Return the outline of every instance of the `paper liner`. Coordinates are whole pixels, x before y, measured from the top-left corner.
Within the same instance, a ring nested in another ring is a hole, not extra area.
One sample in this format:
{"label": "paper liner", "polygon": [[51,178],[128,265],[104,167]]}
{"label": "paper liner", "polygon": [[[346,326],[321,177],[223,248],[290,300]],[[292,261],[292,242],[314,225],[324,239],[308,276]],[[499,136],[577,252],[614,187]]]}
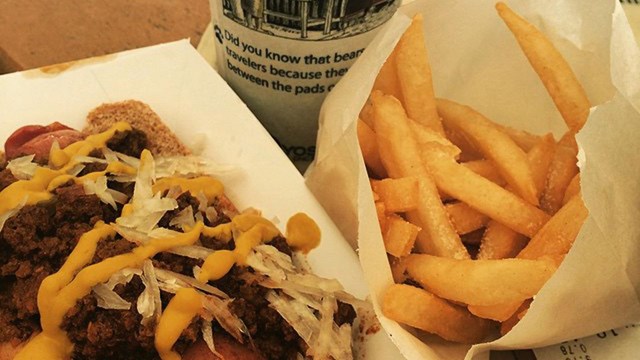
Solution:
{"label": "paper liner", "polygon": [[[407,329],[384,317],[380,312],[379,304],[385,290],[393,281],[381,237],[364,164],[357,143],[355,120],[372,86],[375,76],[409,22],[409,16],[419,12],[425,15],[425,34],[430,57],[436,95],[469,105],[497,122],[540,134],[552,131],[557,139],[567,130],[554,105],[511,34],[494,9],[495,2],[486,0],[418,1],[406,6],[389,22],[326,100],[321,113],[317,158],[307,174],[307,183],[352,245],[359,248],[360,260],[382,325],[407,359],[488,359],[488,349],[510,349],[538,347],[592,334],[640,320],[640,222],[639,157],[640,117],[640,54],[622,9],[617,1],[595,1],[588,4],[578,0],[555,2],[507,1],[511,7],[545,32],[572,66],[594,106],[587,124],[578,136],[583,198],[590,213],[572,249],[556,273],[538,294],[526,316],[509,334],[493,342],[472,347],[448,343],[433,336]],[[348,184],[339,189],[335,184]]]}

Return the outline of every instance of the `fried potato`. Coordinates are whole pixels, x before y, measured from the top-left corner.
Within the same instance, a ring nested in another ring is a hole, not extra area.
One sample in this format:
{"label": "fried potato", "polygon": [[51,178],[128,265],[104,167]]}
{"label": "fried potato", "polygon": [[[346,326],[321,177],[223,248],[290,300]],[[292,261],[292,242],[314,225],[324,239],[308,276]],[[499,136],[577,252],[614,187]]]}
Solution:
{"label": "fried potato", "polygon": [[382,303],[382,312],[391,319],[437,335],[447,340],[463,343],[478,343],[488,336],[493,323],[487,320],[481,319],[472,315],[463,307],[454,305],[422,289],[408,285],[394,284],[386,290]]}
{"label": "fried potato", "polygon": [[445,131],[446,137],[457,147],[461,150],[461,154],[459,156],[459,160],[462,162],[467,162],[484,159],[483,154],[479,150],[465,135],[465,134],[453,129],[447,127],[446,124],[443,124]]}
{"label": "fried potato", "polygon": [[554,156],[556,145],[552,135],[548,134],[540,138],[535,145],[531,148],[527,154],[527,158],[529,162],[536,187],[536,193],[538,197],[541,197],[545,187],[549,168]]}
{"label": "fried potato", "polygon": [[460,235],[467,234],[483,227],[486,225],[489,219],[486,215],[480,213],[473,209],[463,202],[446,204],[445,207],[456,232]]}
{"label": "fried potato", "polygon": [[478,305],[469,305],[468,310],[473,314],[479,317],[496,321],[503,322],[507,321],[515,315],[523,303],[520,301],[515,301],[515,302],[493,305],[486,306]]}
{"label": "fried potato", "polygon": [[565,191],[565,193],[563,199],[563,205],[567,203],[571,198],[577,195],[580,196],[581,192],[580,181],[580,175],[578,172],[570,182]]}
{"label": "fried potato", "polygon": [[418,193],[419,199],[417,208],[407,214],[410,221],[422,228],[417,240],[418,250],[436,255],[455,258],[469,258],[467,251],[451,224],[440,198],[434,182],[422,163],[416,142],[407,123],[408,119],[399,101],[391,96],[380,94],[372,97],[374,112],[374,121],[376,136],[382,161],[390,176],[396,178],[413,176],[418,178]]}
{"label": "fried potato", "polygon": [[509,136],[524,152],[529,152],[534,145],[538,142],[540,137],[527,132],[523,130],[515,129],[511,127],[499,124],[496,124],[502,131],[509,135]]}
{"label": "fried potato", "polygon": [[384,168],[378,152],[378,148],[376,140],[375,133],[365,122],[358,118],[357,127],[357,133],[360,147],[364,161],[367,167],[376,177],[381,178],[386,176],[386,172]]}
{"label": "fried potato", "polygon": [[540,207],[549,214],[554,214],[562,205],[566,189],[573,178],[579,171],[577,164],[577,159],[578,149],[572,132],[567,132],[560,140],[557,144],[553,158],[550,164],[545,187],[541,199]]}
{"label": "fried potato", "polygon": [[[520,259],[542,259],[559,265],[563,258],[568,252],[581,228],[583,223],[587,216],[588,212],[582,200],[579,196],[574,196],[569,202],[558,211],[517,256]],[[487,307],[470,306],[468,310],[480,317],[501,321],[505,321],[511,317],[522,303],[515,301]]]}
{"label": "fried potato", "polygon": [[532,237],[544,224],[550,218],[547,214],[496,184],[473,172],[439,150],[437,144],[423,147],[422,159],[428,168],[439,189],[461,201],[478,211],[522,234]]}
{"label": "fried potato", "polygon": [[582,226],[588,215],[588,211],[583,202],[581,196],[574,196],[551,218],[529,242],[525,248],[518,254],[518,258],[525,259],[537,259],[545,256],[562,255],[567,254],[576,238]]}
{"label": "fried potato", "polygon": [[402,99],[402,92],[398,78],[396,67],[396,51],[393,51],[389,56],[379,72],[374,82],[373,90],[378,90],[385,94],[391,95],[398,99]]}
{"label": "fried potato", "polygon": [[381,233],[385,233],[387,229],[387,215],[384,203],[381,201],[376,201],[375,204],[376,212],[381,231]]}
{"label": "fried potato", "polygon": [[575,240],[588,213],[580,195],[580,184],[575,133],[585,124],[591,104],[568,64],[553,45],[541,32],[502,3],[497,3],[496,9],[516,39],[546,88],[570,130],[556,143],[551,134],[536,135],[493,122],[470,107],[434,97],[431,72],[422,27],[422,15],[416,16],[377,76],[371,95],[360,113],[358,136],[370,176],[383,180],[371,181],[377,214],[395,283],[415,280],[424,288],[395,284],[384,295],[382,306],[384,314],[391,319],[455,342],[472,343],[483,341],[495,320],[501,322],[500,330],[503,335],[512,329],[526,313],[533,298],[560,265]]}
{"label": "fried potato", "polygon": [[460,148],[459,148],[446,138],[440,134],[426,126],[414,120],[409,119],[408,123],[412,131],[419,146],[430,142],[434,142],[443,145],[442,148],[450,155],[455,158],[458,158],[461,152]]}
{"label": "fried potato", "polygon": [[501,335],[504,335],[510,331],[522,318],[526,313],[532,301],[528,300],[521,305],[511,317],[506,320],[501,324],[500,331]]}
{"label": "fried potato", "polygon": [[502,187],[506,184],[491,161],[483,159],[481,160],[476,160],[460,163],[472,171],[481,176],[493,182]]}
{"label": "fried potato", "polygon": [[395,178],[397,179],[387,178],[376,182],[374,186],[374,190],[385,204],[386,211],[392,213],[405,212],[416,209],[418,201],[418,179],[415,177],[405,177],[403,178]]}
{"label": "fried potato", "polygon": [[421,229],[421,228],[405,220],[398,215],[392,214],[387,218],[386,225],[386,230],[383,234],[383,239],[387,253],[395,257],[400,258],[410,254],[415,242],[417,235]]}
{"label": "fried potato", "polygon": [[373,109],[370,98],[365,102],[365,103],[359,114],[359,120],[361,120],[366,124],[372,129],[373,129]]}
{"label": "fried potato", "polygon": [[392,275],[395,283],[401,284],[407,279],[406,268],[406,257],[402,258],[398,258],[393,256],[388,256],[389,262],[391,269]]}
{"label": "fried potato", "polygon": [[[528,239],[496,221],[492,220],[488,224],[482,240],[477,259],[496,259],[514,257],[519,253],[526,244]],[[526,156],[531,166],[533,176],[536,186],[538,197],[544,187],[547,172],[555,150],[555,143],[552,136],[549,134],[539,138],[537,142],[530,150]]]}
{"label": "fried potato", "polygon": [[437,111],[427,50],[423,32],[423,18],[421,14],[414,17],[412,22],[399,41],[396,47],[396,69],[402,94],[402,101],[410,118],[427,126],[438,133],[444,135],[444,131]]}
{"label": "fried potato", "polygon": [[480,247],[476,258],[480,260],[501,259],[515,257],[524,247],[527,244],[528,238],[523,235],[518,233],[496,221],[490,221],[488,224],[481,240]]}
{"label": "fried potato", "polygon": [[507,183],[511,185],[523,199],[534,205],[538,205],[535,185],[529,164],[526,158],[526,153],[511,140],[511,138],[492,122],[471,108],[448,100],[438,99],[437,104],[438,111],[442,117],[442,121],[447,127],[463,133],[471,140],[487,159],[491,160]]}
{"label": "fried potato", "polygon": [[577,132],[585,123],[589,114],[590,102],[585,92],[568,63],[545,35],[535,27],[510,9],[506,4],[500,2],[495,5],[498,13],[515,37],[525,55],[536,72],[550,95],[563,118],[570,129]]}
{"label": "fried potato", "polygon": [[510,302],[521,302],[535,295],[549,278],[553,275],[556,268],[554,262],[543,260],[509,259],[493,260],[466,260],[450,259],[423,254],[413,254],[407,257],[407,271],[410,277],[419,283],[427,290],[440,297],[465,304],[489,306]]}

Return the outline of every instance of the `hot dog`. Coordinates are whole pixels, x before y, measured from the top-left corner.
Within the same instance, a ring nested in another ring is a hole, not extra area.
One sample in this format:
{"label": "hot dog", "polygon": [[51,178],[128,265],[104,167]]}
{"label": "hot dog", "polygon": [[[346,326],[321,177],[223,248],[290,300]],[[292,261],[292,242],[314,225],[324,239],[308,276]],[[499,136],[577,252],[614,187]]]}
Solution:
{"label": "hot dog", "polygon": [[80,132],[70,128],[58,122],[55,122],[47,126],[35,125],[25,126],[17,130],[9,137],[5,143],[5,154],[7,159],[10,160],[22,155],[34,154],[36,159],[43,159],[47,156],[50,149],[54,142],[58,142],[60,147],[64,147],[83,138]]}
{"label": "hot dog", "polygon": [[[101,106],[89,115],[87,128],[80,132],[59,125],[22,129],[11,136],[6,147],[8,164],[0,171],[15,179],[0,183],[0,288],[4,289],[0,298],[0,359],[60,358],[85,359],[101,358],[136,359],[204,359],[222,357],[226,359],[282,359],[302,357],[351,359],[351,330],[358,307],[367,305],[347,294],[336,281],[320,278],[308,272],[298,251],[309,251],[320,236],[315,223],[302,213],[291,218],[284,235],[255,209],[239,211],[224,194],[224,186],[207,172],[211,168],[206,160],[185,154],[189,151],[146,105],[131,101]],[[36,163],[20,155],[35,155]]]}

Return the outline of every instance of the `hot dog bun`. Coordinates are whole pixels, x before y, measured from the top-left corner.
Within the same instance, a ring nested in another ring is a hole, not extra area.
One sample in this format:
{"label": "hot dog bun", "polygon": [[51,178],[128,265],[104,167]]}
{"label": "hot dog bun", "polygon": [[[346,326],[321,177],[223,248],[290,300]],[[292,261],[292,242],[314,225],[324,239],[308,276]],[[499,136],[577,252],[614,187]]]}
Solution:
{"label": "hot dog bun", "polygon": [[142,131],[148,135],[148,142],[149,148],[155,155],[190,155],[191,151],[178,138],[162,121],[158,115],[146,104],[135,100],[128,100],[120,102],[104,104],[96,108],[88,114],[85,127],[82,133],[89,134],[99,133],[106,130],[118,121],[125,121],[131,124],[135,128]]}

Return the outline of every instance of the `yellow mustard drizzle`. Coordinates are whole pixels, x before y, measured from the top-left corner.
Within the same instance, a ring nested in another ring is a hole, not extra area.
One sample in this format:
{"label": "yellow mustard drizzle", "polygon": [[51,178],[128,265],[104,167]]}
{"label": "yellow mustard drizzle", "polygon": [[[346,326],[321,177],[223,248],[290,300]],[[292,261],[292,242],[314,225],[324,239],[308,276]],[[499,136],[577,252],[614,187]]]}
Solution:
{"label": "yellow mustard drizzle", "polygon": [[298,213],[289,218],[286,227],[286,239],[289,246],[306,254],[307,253],[319,245],[321,236],[320,230],[314,220],[304,213]]}
{"label": "yellow mustard drizzle", "polygon": [[[130,130],[131,126],[123,121],[115,124],[108,130],[102,133],[89,136],[85,139],[72,144],[61,150],[59,149],[51,151],[49,160],[59,168],[57,170],[39,167],[36,170],[32,179],[17,181],[8,186],[0,192],[0,213],[4,213],[19,206],[24,200],[24,205],[32,205],[42,201],[50,200],[52,196],[49,190],[51,183],[57,178],[61,176],[69,176],[65,173],[76,164],[71,159],[76,155],[87,155],[95,149],[104,147],[107,141],[118,131]],[[58,186],[69,180],[68,179],[61,183],[57,182]],[[74,150],[79,152],[73,153]]]}
{"label": "yellow mustard drizzle", "polygon": [[88,180],[94,181],[100,177],[108,174],[109,173],[114,173],[132,175],[136,175],[136,169],[128,165],[118,161],[108,162],[106,169],[102,171],[98,171],[89,173],[80,177],[67,174],[59,175],[52,180],[47,187],[47,191],[51,192],[57,188],[65,184],[69,181],[73,181],[77,184],[82,184]]}
{"label": "yellow mustard drizzle", "polygon": [[[15,359],[65,359],[70,357],[73,347],[66,335],[60,328],[65,315],[81,298],[89,294],[94,286],[107,281],[117,271],[130,267],[140,267],[145,260],[154,256],[160,252],[168,250],[176,246],[184,246],[191,245],[197,241],[204,225],[199,221],[190,231],[178,235],[173,238],[153,239],[146,244],[133,249],[130,253],[123,254],[108,258],[98,263],[85,267],[77,273],[74,279],[65,284],[67,271],[57,279],[49,282],[46,289],[39,292],[38,303],[43,331],[30,341]],[[88,255],[86,251],[80,251],[76,254],[75,249],[62,267],[71,271],[73,265],[81,265],[82,261],[82,254]],[[44,297],[47,292],[49,296],[55,288],[59,289],[55,295],[50,297]],[[72,265],[66,266],[67,261]]]}
{"label": "yellow mustard drizzle", "polygon": [[115,235],[115,231],[109,226],[99,220],[92,230],[82,235],[72,252],[59,271],[44,279],[38,291],[38,303],[41,319],[42,332],[28,342],[25,348],[14,359],[62,359],[70,356],[73,346],[67,337],[65,332],[59,328],[62,318],[55,316],[51,304],[65,286],[70,283],[77,271],[91,261],[95,253],[97,243],[101,240]]}
{"label": "yellow mustard drizzle", "polygon": [[232,229],[232,222],[226,223],[213,227],[204,227],[202,234],[208,237],[212,237],[222,241],[228,242],[233,238]]}
{"label": "yellow mustard drizzle", "polygon": [[182,359],[180,355],[172,350],[173,346],[183,332],[202,308],[202,295],[192,288],[181,288],[171,300],[160,318],[155,331],[155,347],[162,360],[177,360]]}
{"label": "yellow mustard drizzle", "polygon": [[189,191],[195,197],[201,190],[208,199],[213,199],[223,194],[224,190],[222,183],[215,179],[209,176],[200,176],[202,177],[190,178],[181,178],[171,177],[158,179],[152,187],[153,193],[162,192],[176,186],[180,187],[183,192]]}
{"label": "yellow mustard drizzle", "polygon": [[53,167],[59,168],[72,166],[76,164],[71,159],[75,156],[87,156],[95,149],[104,147],[107,141],[111,139],[116,132],[119,132],[131,130],[131,125],[125,122],[118,122],[109,129],[101,133],[88,136],[83,140],[73,143],[62,149],[54,149],[50,152],[49,161]]}
{"label": "yellow mustard drizzle", "polygon": [[218,280],[228,273],[234,264],[245,265],[247,256],[254,247],[279,235],[278,229],[269,221],[258,215],[246,213],[237,215],[232,219],[229,228],[238,230],[240,233],[235,240],[235,250],[219,250],[215,251],[206,258],[200,273],[197,276],[197,281],[206,282],[210,280]]}
{"label": "yellow mustard drizzle", "polygon": [[[278,229],[268,220],[258,215],[249,213],[236,215],[230,223],[213,228],[205,228],[204,234],[210,236],[207,232],[215,232],[230,231],[226,234],[230,240],[233,227],[240,232],[235,241],[235,250],[221,250],[215,251],[206,258],[201,271],[197,276],[197,280],[203,282],[220,279],[227,274],[234,264],[246,265],[246,258],[254,247],[264,242],[270,241],[279,234]],[[320,229],[310,217],[303,213],[297,213],[288,220],[286,242],[295,250],[299,250],[307,253],[318,245],[320,241]]]}
{"label": "yellow mustard drizzle", "polygon": [[[246,265],[246,258],[254,247],[279,235],[279,231],[273,223],[254,213],[246,213],[235,216],[230,223],[209,227],[198,221],[190,230],[171,238],[153,239],[128,253],[115,256],[92,265],[85,266],[92,260],[99,240],[116,235],[111,226],[99,221],[92,230],[84,234],[59,271],[43,281],[38,293],[38,306],[41,318],[42,332],[29,341],[15,359],[68,359],[73,351],[73,344],[60,326],[69,310],[83,297],[89,294],[94,286],[107,281],[116,272],[128,267],[140,267],[145,260],[174,247],[193,245],[203,235],[229,242],[235,236],[235,249],[214,251],[205,261],[197,280],[204,282],[221,278],[236,264]],[[79,155],[87,155],[95,149],[102,148],[116,132],[130,130],[130,124],[122,122],[102,133],[90,136],[63,149],[51,150],[50,163],[57,169],[37,168],[32,179],[17,181],[0,192],[0,213],[4,213],[23,204],[29,205],[51,199],[51,191],[71,180],[77,183],[98,178],[111,172],[135,175],[136,169],[120,162],[110,162],[105,170],[88,174],[78,178],[65,173],[76,164],[72,157]],[[202,296],[195,289],[185,288],[179,291],[166,308],[156,328],[155,347],[163,360],[179,360],[181,356],[171,350],[177,339],[202,307]],[[223,194],[223,186],[218,180],[206,176],[195,178],[160,178],[153,186],[153,192],[163,191],[175,186],[195,194],[202,191],[209,200]],[[287,224],[287,232],[293,239],[288,243],[294,248],[307,252],[319,243],[320,232],[315,223],[305,215],[296,214]],[[125,216],[133,210],[132,204],[125,204],[121,215]]]}

